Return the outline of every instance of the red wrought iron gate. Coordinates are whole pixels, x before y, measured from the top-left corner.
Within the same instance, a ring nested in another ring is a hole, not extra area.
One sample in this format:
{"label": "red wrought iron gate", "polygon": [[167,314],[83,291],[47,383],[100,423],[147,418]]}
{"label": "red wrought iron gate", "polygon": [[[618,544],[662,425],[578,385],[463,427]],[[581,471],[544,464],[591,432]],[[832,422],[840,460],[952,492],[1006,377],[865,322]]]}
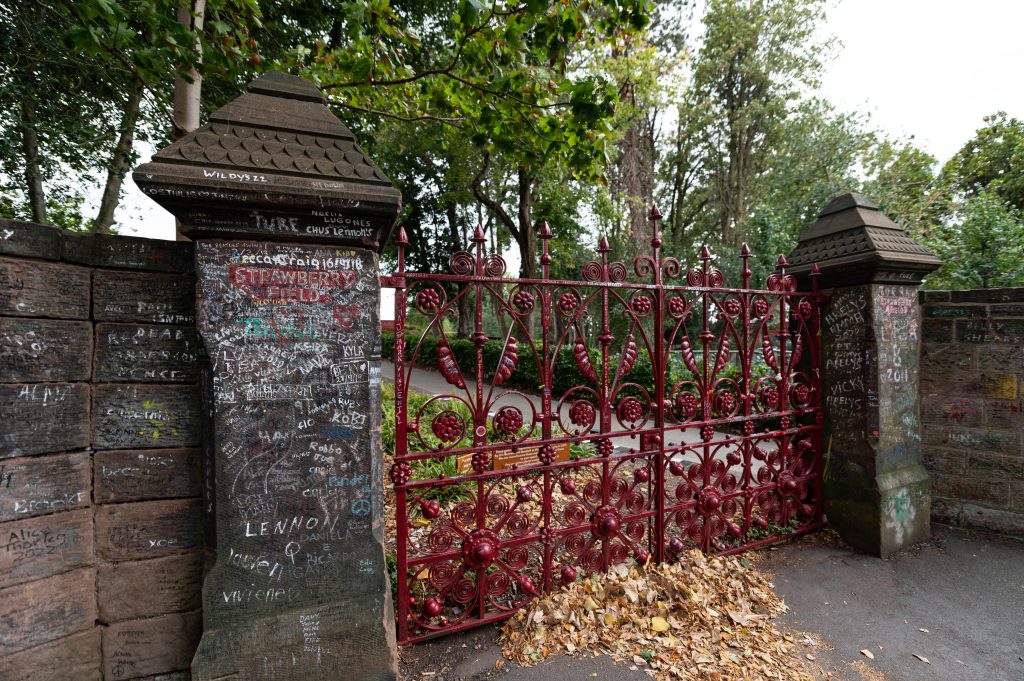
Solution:
{"label": "red wrought iron gate", "polygon": [[[746,245],[740,257],[740,287],[728,288],[705,247],[698,266],[686,271],[675,258],[662,256],[655,209],[650,254],[634,259],[632,276],[623,263],[611,261],[604,239],[578,281],[550,279],[549,228],[541,225],[540,279],[507,278],[502,258],[484,253],[484,234],[477,228],[473,251],[452,254],[449,275],[405,272],[405,232],[399,234],[396,285],[395,390],[396,446],[390,476],[395,488],[399,642],[410,642],[508,617],[537,595],[626,559],[665,561],[691,548],[725,555],[820,526],[822,424],[817,276],[810,293],[799,293],[782,257],[763,289],[751,288]],[[419,395],[408,389],[414,366],[436,371],[448,389],[443,394]],[[470,339],[455,338],[452,316],[460,309],[474,315]]]}

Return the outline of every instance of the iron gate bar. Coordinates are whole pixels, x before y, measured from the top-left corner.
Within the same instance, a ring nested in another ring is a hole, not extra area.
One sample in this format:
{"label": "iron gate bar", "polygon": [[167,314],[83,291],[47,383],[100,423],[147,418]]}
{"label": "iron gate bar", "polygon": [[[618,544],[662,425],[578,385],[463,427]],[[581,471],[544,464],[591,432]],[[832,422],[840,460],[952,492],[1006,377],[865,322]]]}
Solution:
{"label": "iron gate bar", "polygon": [[[727,288],[706,247],[700,250],[701,265],[685,272],[685,284],[665,283],[684,276],[678,259],[662,256],[657,209],[651,209],[651,252],[633,260],[634,282],[621,262],[609,262],[607,240],[600,240],[597,259],[583,265],[582,280],[550,279],[549,226],[541,224],[541,278],[506,278],[502,257],[484,254],[484,234],[478,226],[472,238],[474,252],[458,251],[451,256],[451,275],[405,272],[406,233],[398,232],[398,271],[388,280],[395,288],[395,380],[396,452],[390,476],[395,486],[398,578],[398,639],[407,643],[507,618],[537,595],[631,556],[639,562],[669,560],[691,546],[722,556],[816,529],[821,525],[822,459],[818,275],[814,268],[810,293],[800,293],[782,257],[764,289],[750,289],[749,248],[742,246],[741,288]],[[452,388],[448,394],[431,396],[415,415],[408,414],[408,382],[428,338],[437,336],[436,367]],[[443,323],[465,296],[473,307],[472,359],[455,357]],[[508,326],[492,377],[485,372],[485,302]],[[540,382],[540,407],[521,389],[504,385],[520,368],[520,349],[525,362],[534,362]],[[455,462],[469,455],[472,470],[413,480],[414,467],[433,460]],[[563,353],[572,354],[580,379],[554,401],[555,367]],[[496,452],[536,447],[537,461],[491,471]],[[593,444],[596,455],[556,462],[556,444]],[[406,324],[410,304],[428,323],[406,355]],[[621,307],[628,330],[616,354],[611,310]],[[643,385],[630,375],[643,355],[650,361],[652,383]],[[639,439],[636,447],[615,449],[612,437]],[[598,307],[596,339],[583,332]],[[736,379],[722,374],[733,362],[733,341],[739,370]],[[758,348],[769,375],[754,375]],[[430,494],[455,493],[445,508]],[[684,367],[678,381],[672,378],[674,356]],[[592,358],[592,341],[599,343],[599,368]],[[525,410],[504,399],[513,395],[529,406]],[[449,300],[445,284],[461,288]],[[555,336],[556,315],[565,327]],[[686,441],[687,433],[699,433],[699,441]],[[539,337],[532,332],[539,313]]]}

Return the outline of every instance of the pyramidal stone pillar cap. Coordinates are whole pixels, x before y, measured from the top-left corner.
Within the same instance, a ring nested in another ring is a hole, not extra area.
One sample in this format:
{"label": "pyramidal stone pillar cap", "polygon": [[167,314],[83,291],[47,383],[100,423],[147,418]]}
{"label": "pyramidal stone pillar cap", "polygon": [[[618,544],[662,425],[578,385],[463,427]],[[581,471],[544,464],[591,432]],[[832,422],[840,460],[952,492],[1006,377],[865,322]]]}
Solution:
{"label": "pyramidal stone pillar cap", "polygon": [[182,233],[193,238],[248,238],[351,245],[379,251],[388,240],[401,208],[401,194],[376,164],[368,158],[349,129],[327,108],[325,95],[306,79],[271,71],[249,84],[245,93],[210,115],[208,123],[156,153],[151,161],[138,167],[132,174],[137,186],[179,219]]}
{"label": "pyramidal stone pillar cap", "polygon": [[817,220],[799,239],[797,246],[788,257],[789,265],[788,272],[802,278],[810,274],[815,263],[820,267],[822,274],[821,285],[827,288],[872,283],[919,284],[925,275],[941,266],[941,260],[910,237],[902,228],[881,212],[875,204],[861,194],[852,192],[838,196],[830,201],[819,215]]}

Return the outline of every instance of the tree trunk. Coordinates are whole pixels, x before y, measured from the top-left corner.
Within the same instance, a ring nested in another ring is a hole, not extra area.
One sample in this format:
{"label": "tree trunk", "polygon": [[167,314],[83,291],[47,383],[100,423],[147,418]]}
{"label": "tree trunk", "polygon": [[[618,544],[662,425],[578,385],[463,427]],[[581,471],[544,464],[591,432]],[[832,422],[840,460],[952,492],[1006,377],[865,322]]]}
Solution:
{"label": "tree trunk", "polygon": [[33,222],[42,223],[47,223],[47,210],[46,201],[39,158],[38,136],[35,127],[35,103],[24,98],[21,102],[21,119],[22,141],[25,165],[25,178]]}
{"label": "tree trunk", "polygon": [[128,94],[128,98],[124,109],[119,137],[113,153],[97,216],[93,223],[94,232],[108,234],[114,221],[114,213],[119,202],[123,180],[128,169],[136,127],[140,110],[143,91],[141,86],[136,84]]}
{"label": "tree trunk", "polygon": [[[458,293],[460,297],[458,301],[458,317],[457,336],[463,338],[468,338],[472,335],[475,321],[474,316],[475,300],[465,292],[469,285],[461,281],[458,285]],[[451,249],[455,251],[466,250],[458,220],[456,203],[452,202],[446,206],[446,215],[450,233]]]}
{"label": "tree trunk", "polygon": [[537,274],[537,236],[533,226],[532,214],[534,181],[526,169],[521,167],[518,172],[519,185],[518,200],[518,229],[514,235],[519,246],[521,261],[521,266],[520,270],[522,278],[535,278]]}
{"label": "tree trunk", "polygon": [[[202,83],[200,72],[194,68],[179,69],[175,79],[173,105],[171,138],[173,142],[199,127],[201,87]],[[200,37],[203,27],[206,0],[182,0],[178,8],[177,18],[179,23],[194,32],[196,39],[196,49],[201,51]]]}

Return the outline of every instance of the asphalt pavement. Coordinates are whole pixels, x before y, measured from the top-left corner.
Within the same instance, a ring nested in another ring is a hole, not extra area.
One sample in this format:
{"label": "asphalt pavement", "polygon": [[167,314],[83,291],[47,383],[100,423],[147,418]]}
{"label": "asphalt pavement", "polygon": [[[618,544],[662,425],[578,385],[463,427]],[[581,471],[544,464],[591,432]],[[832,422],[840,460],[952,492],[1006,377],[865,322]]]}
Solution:
{"label": "asphalt pavement", "polygon": [[[1024,542],[934,525],[932,541],[883,560],[809,537],[759,552],[761,568],[774,574],[775,590],[791,608],[777,623],[787,631],[812,633],[826,644],[813,649],[818,664],[836,680],[862,681],[1021,681],[1024,677]],[[650,678],[604,656],[579,659],[557,656],[527,669],[502,661],[496,627],[487,627],[402,649],[402,671],[404,680],[471,681],[490,679],[509,681],[628,681]],[[875,658],[870,660],[859,651],[868,649]]]}

